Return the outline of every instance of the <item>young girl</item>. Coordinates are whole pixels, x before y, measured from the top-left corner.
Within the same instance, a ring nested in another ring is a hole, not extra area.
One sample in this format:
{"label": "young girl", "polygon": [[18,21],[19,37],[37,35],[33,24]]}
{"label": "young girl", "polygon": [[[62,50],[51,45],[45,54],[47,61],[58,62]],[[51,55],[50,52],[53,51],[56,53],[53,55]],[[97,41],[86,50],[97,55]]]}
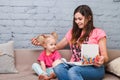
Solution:
{"label": "young girl", "polygon": [[61,56],[58,51],[55,50],[56,46],[57,36],[58,35],[54,32],[50,34],[43,34],[38,36],[37,39],[41,45],[44,49],[41,53],[38,58],[38,62],[40,62],[40,66],[38,63],[34,63],[32,66],[33,70],[36,72],[39,77],[39,80],[49,80],[56,77],[54,73],[52,68],[53,68],[54,65],[56,65],[56,61],[59,61],[61,58]]}

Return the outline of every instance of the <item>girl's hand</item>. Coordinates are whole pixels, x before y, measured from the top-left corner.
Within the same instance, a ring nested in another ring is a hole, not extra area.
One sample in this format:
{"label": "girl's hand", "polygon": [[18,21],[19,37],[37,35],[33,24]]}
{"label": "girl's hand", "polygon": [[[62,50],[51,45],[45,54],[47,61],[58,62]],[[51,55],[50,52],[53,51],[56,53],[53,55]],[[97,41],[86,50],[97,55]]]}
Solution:
{"label": "girl's hand", "polygon": [[104,56],[97,56],[96,60],[95,58],[94,66],[100,67],[100,66],[104,64]]}
{"label": "girl's hand", "polygon": [[37,40],[36,38],[32,38],[31,43],[36,46],[41,46],[41,45]]}
{"label": "girl's hand", "polygon": [[62,61],[58,59],[59,60],[55,60],[52,65],[54,67],[61,63],[62,63]]}

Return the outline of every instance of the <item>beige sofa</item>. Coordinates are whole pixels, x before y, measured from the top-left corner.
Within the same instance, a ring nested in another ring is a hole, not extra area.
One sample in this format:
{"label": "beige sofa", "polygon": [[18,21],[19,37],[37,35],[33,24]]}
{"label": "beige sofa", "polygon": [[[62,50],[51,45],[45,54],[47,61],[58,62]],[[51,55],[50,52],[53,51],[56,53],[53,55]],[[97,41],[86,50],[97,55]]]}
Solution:
{"label": "beige sofa", "polygon": [[[0,80],[38,80],[38,78],[36,74],[35,74],[33,70],[32,72],[31,66],[34,62],[38,62],[36,60],[41,50],[25,49],[15,49],[15,63],[16,67],[19,72],[20,73],[12,74],[0,74]],[[109,54],[110,61],[118,57],[120,57],[120,50],[108,50],[108,54]],[[103,80],[120,80],[120,78],[112,74],[106,72],[105,76]],[[65,50],[59,50],[59,51],[62,55],[62,57],[66,58],[68,61],[70,58],[71,54],[70,50],[63,49]],[[54,79],[52,80],[56,80],[58,79]]]}

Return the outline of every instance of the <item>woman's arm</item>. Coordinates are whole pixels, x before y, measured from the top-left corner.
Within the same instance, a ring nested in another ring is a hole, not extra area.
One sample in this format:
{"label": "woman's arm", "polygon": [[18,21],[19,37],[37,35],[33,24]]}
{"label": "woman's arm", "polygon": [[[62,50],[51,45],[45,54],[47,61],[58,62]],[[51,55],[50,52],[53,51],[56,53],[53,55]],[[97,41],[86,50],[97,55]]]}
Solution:
{"label": "woman's arm", "polygon": [[56,48],[58,50],[62,49],[68,45],[68,42],[65,36],[61,41],[57,43]]}
{"label": "woman's arm", "polygon": [[104,57],[104,63],[108,62],[108,58],[109,60],[108,56],[106,44],[106,37],[102,38],[99,40],[100,53],[100,55]]}
{"label": "woman's arm", "polygon": [[32,44],[36,46],[41,46],[41,45],[37,40],[36,38],[32,38],[31,41]]}
{"label": "woman's arm", "polygon": [[108,56],[106,44],[106,37],[104,37],[100,39],[98,44],[99,46],[100,53],[99,60],[99,61],[94,64],[97,66],[99,66],[107,62],[108,62],[109,59]]}
{"label": "woman's arm", "polygon": [[[68,42],[66,38],[64,37],[61,41],[57,43],[56,48],[58,50],[62,49],[68,45]],[[41,45],[37,40],[36,38],[32,38],[31,43],[36,46],[41,46]]]}

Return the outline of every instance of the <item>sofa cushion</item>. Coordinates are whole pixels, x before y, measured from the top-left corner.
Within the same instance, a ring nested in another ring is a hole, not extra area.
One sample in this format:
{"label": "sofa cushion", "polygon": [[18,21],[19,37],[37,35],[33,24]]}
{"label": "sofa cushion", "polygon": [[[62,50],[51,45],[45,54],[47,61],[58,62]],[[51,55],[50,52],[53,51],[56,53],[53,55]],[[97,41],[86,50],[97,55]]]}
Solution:
{"label": "sofa cushion", "polygon": [[117,58],[116,58],[107,64],[106,68],[107,67],[106,71],[107,70],[109,72],[114,74],[120,77],[120,57],[119,57]]}
{"label": "sofa cushion", "polygon": [[107,72],[102,80],[120,80],[120,78],[112,74],[108,73]]}
{"label": "sofa cushion", "polygon": [[14,42],[13,41],[9,41],[9,42],[1,44],[0,45],[0,73],[14,73],[18,72],[15,67],[14,62],[15,62],[14,59],[14,52],[13,48],[14,50],[13,45]]}
{"label": "sofa cushion", "polygon": [[38,76],[36,74],[35,75],[33,71],[29,70],[25,70],[23,71],[19,71],[19,73],[17,74],[0,74],[0,80],[38,80]]}

